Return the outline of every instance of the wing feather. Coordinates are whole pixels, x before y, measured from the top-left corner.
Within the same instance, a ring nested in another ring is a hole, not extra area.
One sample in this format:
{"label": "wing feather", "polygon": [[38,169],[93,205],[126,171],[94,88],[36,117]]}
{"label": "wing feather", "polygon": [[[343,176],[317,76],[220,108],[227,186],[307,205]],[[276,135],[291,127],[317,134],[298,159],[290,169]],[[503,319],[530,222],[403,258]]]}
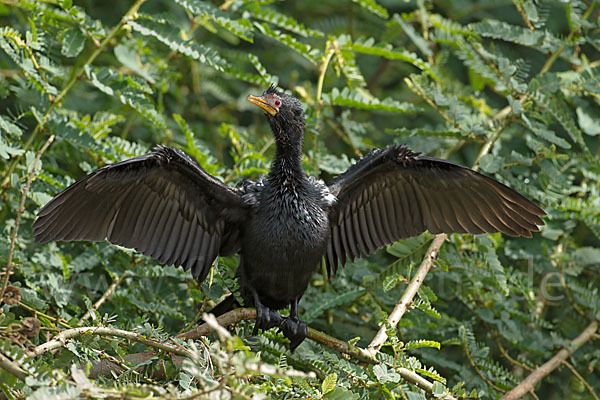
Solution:
{"label": "wing feather", "polygon": [[[113,243],[138,249],[142,253],[158,259],[161,263],[181,265],[186,269],[191,269],[194,277],[204,277],[222,245],[222,238],[239,238],[237,231],[246,214],[248,207],[243,201],[244,189],[229,187],[207,173],[194,161],[180,150],[160,146],[151,154],[130,159],[101,168],[78,181],[59,194],[41,209],[33,226],[37,242],[85,240],[100,241],[106,239]],[[229,247],[239,248],[239,243],[228,243]]]}
{"label": "wing feather", "polygon": [[386,244],[408,237],[418,235],[427,230],[433,233],[469,233],[502,232],[509,235],[531,237],[531,232],[539,230],[539,225],[543,225],[542,216],[546,215],[544,211],[519,193],[492,179],[467,168],[447,161],[419,155],[402,146],[392,146],[387,148],[374,150],[354,164],[349,170],[332,181],[329,186],[330,192],[337,197],[337,201],[330,211],[331,237],[327,252],[327,266],[335,272],[338,263],[344,265],[347,259],[353,260],[361,254],[369,254]]}

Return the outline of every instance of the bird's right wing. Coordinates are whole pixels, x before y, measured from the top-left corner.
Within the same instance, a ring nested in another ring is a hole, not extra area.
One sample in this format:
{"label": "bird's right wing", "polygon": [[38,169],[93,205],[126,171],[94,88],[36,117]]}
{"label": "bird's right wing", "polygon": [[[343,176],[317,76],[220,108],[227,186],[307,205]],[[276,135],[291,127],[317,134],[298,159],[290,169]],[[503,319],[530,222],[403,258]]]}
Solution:
{"label": "bird's right wing", "polygon": [[246,207],[242,198],[243,190],[227,186],[209,174],[181,150],[160,146],[151,154],[133,158],[104,167],[86,176],[60,193],[41,209],[33,226],[35,238],[37,242],[82,240],[99,241],[106,239],[112,243],[135,249],[167,265],[181,265],[186,270],[191,269],[193,276],[201,280],[205,278],[212,263],[218,254],[234,252],[239,248],[237,226],[244,218]]}
{"label": "bird's right wing", "polygon": [[509,235],[531,237],[531,231],[537,231],[544,222],[539,218],[546,213],[519,193],[496,181],[468,168],[443,160],[416,154],[401,145],[372,151],[329,184],[330,193],[337,197],[337,203],[330,212],[332,231],[327,251],[326,262],[329,270],[336,271],[338,262],[345,264],[347,258],[352,260],[362,254],[371,254],[377,249],[400,239],[418,235],[427,230],[433,233],[467,233],[502,232]]}

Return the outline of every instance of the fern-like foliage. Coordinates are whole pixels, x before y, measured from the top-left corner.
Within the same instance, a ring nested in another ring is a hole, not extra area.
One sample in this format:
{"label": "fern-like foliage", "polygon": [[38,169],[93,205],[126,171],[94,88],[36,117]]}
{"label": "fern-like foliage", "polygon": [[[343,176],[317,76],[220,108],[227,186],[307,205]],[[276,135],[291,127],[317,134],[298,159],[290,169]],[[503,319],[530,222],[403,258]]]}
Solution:
{"label": "fern-like foliage", "polygon": [[[572,342],[599,318],[600,174],[597,157],[600,146],[600,79],[597,1],[545,2],[517,0],[488,7],[476,1],[398,3],[369,0],[342,2],[275,2],[268,0],[167,0],[124,2],[0,1],[0,227],[0,389],[6,398],[121,398],[125,397],[379,399],[500,398],[534,369],[569,349],[568,368],[557,368],[534,385],[537,398],[598,398],[600,353],[592,336],[573,347]],[[546,210],[545,225],[529,239],[499,235],[448,235],[415,293],[396,326],[389,318],[417,273],[433,239],[429,233],[401,240],[372,255],[347,264],[333,276],[318,267],[299,306],[300,318],[309,324],[311,336],[292,354],[286,338],[275,330],[253,334],[253,321],[241,321],[200,340],[182,340],[176,335],[195,326],[213,306],[231,294],[242,304],[237,279],[238,255],[217,258],[206,281],[196,283],[188,273],[110,243],[34,243],[31,226],[40,207],[80,177],[110,163],[147,153],[158,144],[182,148],[213,176],[232,186],[268,173],[276,148],[263,114],[245,100],[247,95],[263,92],[271,83],[299,98],[305,106],[306,124],[303,169],[329,182],[372,148],[404,143],[417,152],[475,168],[525,195]],[[88,326],[91,331],[51,345],[54,355],[30,353],[64,330]],[[377,354],[364,352],[381,328],[388,338]],[[103,376],[98,359],[116,367]],[[415,384],[415,374],[429,384]]]}

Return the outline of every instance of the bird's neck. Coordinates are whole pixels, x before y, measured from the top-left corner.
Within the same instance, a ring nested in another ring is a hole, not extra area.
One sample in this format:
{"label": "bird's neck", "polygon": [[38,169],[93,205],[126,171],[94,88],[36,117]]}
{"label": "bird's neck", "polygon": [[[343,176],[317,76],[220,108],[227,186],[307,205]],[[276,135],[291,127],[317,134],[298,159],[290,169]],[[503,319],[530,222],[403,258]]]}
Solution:
{"label": "bird's neck", "polygon": [[[275,135],[276,139],[276,152],[271,166],[270,179],[283,180],[289,183],[301,183],[307,178],[302,168],[303,133],[303,127],[286,128],[286,132],[279,135]],[[293,128],[297,131],[292,131]]]}

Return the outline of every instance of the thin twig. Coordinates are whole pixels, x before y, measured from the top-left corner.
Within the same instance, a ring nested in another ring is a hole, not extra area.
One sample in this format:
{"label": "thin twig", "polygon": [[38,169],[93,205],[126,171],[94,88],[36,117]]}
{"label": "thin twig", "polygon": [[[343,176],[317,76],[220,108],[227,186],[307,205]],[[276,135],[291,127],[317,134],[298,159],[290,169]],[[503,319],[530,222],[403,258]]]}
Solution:
{"label": "thin twig", "polygon": [[598,329],[598,321],[594,320],[588,326],[585,330],[566,347],[562,349],[553,357],[534,371],[519,384],[503,396],[501,400],[516,400],[533,390],[536,384],[560,365],[580,347],[585,343],[592,338]]}
{"label": "thin twig", "polygon": [[[100,306],[104,303],[116,288],[123,280],[131,275],[130,273],[126,272],[117,278],[113,279],[112,283],[105,292],[100,298],[92,307],[93,310],[98,310]],[[80,324],[87,319],[91,317],[91,313],[89,309],[80,319]]]}
{"label": "thin twig", "polygon": [[5,291],[8,286],[10,274],[13,266],[12,263],[17,234],[19,229],[22,215],[25,209],[25,204],[30,186],[37,171],[37,166],[42,155],[48,147],[54,141],[55,136],[51,135],[38,153],[36,157],[26,183],[16,217],[14,228],[10,238],[10,245],[8,254],[8,258],[4,274],[2,285],[0,292],[0,300],[4,298]]}
{"label": "thin twig", "polygon": [[498,333],[494,333],[493,337],[501,353],[509,362],[518,367],[521,368],[525,369],[529,371],[533,371],[534,369],[523,363],[511,357],[507,350],[504,348],[502,344]]}
{"label": "thin twig", "polygon": [[31,312],[36,316],[41,316],[60,325],[61,325],[66,328],[70,329],[74,327],[70,325],[67,322],[62,319],[53,317],[42,312],[28,305],[21,301],[18,303],[20,307],[22,307]]}
{"label": "thin twig", "polygon": [[475,371],[484,382],[493,388],[497,391],[504,393],[506,393],[506,390],[498,386],[484,375],[479,368],[472,356],[470,351],[466,339],[463,342],[463,348],[469,362]]}
{"label": "thin twig", "polygon": [[402,297],[388,318],[388,324],[383,324],[376,335],[368,346],[367,350],[373,357],[378,352],[388,338],[386,331],[388,325],[394,329],[402,317],[406,312],[412,303],[414,297],[422,284],[434,261],[441,247],[447,236],[446,234],[440,234],[435,237],[419,267],[417,272],[408,285]]}
{"label": "thin twig", "polygon": [[579,379],[588,390],[589,392],[595,400],[600,400],[598,396],[595,392],[593,388],[574,367],[570,363],[563,359],[562,364],[565,365],[573,374],[578,379]]}

